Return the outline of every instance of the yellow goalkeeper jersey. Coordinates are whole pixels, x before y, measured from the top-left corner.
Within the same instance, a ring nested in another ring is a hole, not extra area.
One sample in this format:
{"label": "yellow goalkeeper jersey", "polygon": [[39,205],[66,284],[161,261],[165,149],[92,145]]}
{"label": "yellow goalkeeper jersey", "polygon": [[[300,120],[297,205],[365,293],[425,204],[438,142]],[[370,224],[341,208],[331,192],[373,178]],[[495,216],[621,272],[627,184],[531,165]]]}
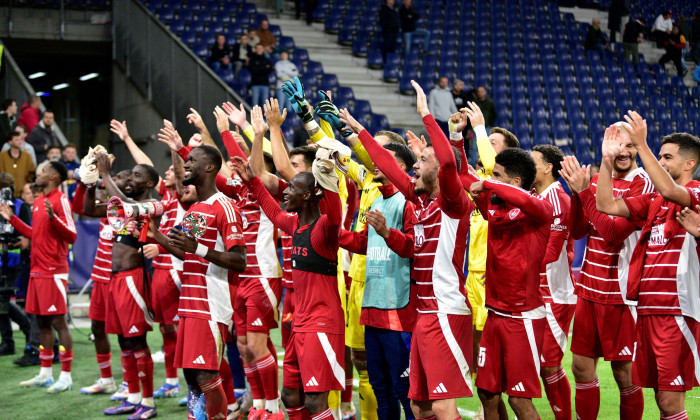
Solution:
{"label": "yellow goalkeeper jersey", "polygon": [[[486,272],[488,223],[482,216],[477,208],[472,213],[470,220],[470,237],[468,263],[468,268],[470,272]],[[477,145],[480,158],[483,166],[478,172],[479,178],[483,180],[492,177],[496,154],[487,137],[477,138]]]}

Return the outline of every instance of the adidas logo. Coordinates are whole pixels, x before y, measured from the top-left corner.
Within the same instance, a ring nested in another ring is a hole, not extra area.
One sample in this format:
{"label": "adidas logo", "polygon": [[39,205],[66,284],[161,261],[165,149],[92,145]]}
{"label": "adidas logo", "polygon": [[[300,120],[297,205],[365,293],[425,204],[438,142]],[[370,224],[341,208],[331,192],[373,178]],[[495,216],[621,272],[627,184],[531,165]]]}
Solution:
{"label": "adidas logo", "polygon": [[545,363],[545,360],[543,355],[540,355],[541,362],[544,363]]}
{"label": "adidas logo", "polygon": [[679,375],[675,380],[671,382],[671,385],[682,386],[684,385],[684,382],[681,376]]}
{"label": "adidas logo", "polygon": [[631,356],[632,354],[628,347],[626,345],[619,353],[618,355],[623,356]]}
{"label": "adidas logo", "polygon": [[178,322],[180,318],[179,317],[178,315],[174,315],[176,316],[171,320],[174,322]]}
{"label": "adidas logo", "polygon": [[312,378],[307,382],[305,386],[309,387],[313,386],[317,386],[319,385],[316,379],[312,375]]}
{"label": "adidas logo", "polygon": [[202,355],[200,355],[191,363],[196,364],[205,364],[205,362]]}
{"label": "adidas logo", "polygon": [[147,375],[142,371],[141,370],[138,374],[138,377],[144,377]]}
{"label": "adidas logo", "polygon": [[57,310],[58,309],[54,306],[56,305],[52,305],[48,308],[47,312],[56,312]]}
{"label": "adidas logo", "polygon": [[432,392],[438,394],[447,393],[447,391],[443,383],[440,383]]}
{"label": "adidas logo", "polygon": [[130,330],[129,329],[129,334],[135,334],[140,332],[138,328],[134,325],[133,324]]}
{"label": "adidas logo", "polygon": [[514,391],[521,392],[525,392],[525,389],[522,383],[523,382],[519,382],[516,386],[511,389]]}
{"label": "adidas logo", "polygon": [[258,318],[250,324],[253,326],[263,326],[263,324],[260,318]]}
{"label": "adidas logo", "polygon": [[558,407],[559,406],[554,405],[553,407],[553,411],[556,412],[562,412],[563,410]]}
{"label": "adidas logo", "polygon": [[219,413],[218,414],[210,418],[213,420],[219,420],[217,419],[225,420],[226,418],[225,414]]}
{"label": "adidas logo", "polygon": [[410,367],[409,367],[399,376],[402,378],[409,377],[410,371]]}

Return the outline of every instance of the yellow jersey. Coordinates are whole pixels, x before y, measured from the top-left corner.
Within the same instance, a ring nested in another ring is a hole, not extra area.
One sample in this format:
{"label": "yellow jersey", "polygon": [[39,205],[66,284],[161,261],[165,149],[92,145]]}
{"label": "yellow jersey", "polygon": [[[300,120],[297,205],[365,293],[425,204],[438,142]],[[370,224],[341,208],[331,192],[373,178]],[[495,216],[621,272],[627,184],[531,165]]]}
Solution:
{"label": "yellow jersey", "polygon": [[[470,220],[470,240],[468,254],[468,268],[470,272],[486,272],[488,223],[482,216],[477,207],[472,213]],[[484,180],[492,177],[496,154],[488,138],[483,136],[477,139],[477,145],[479,154],[483,167],[477,172],[480,179]]]}

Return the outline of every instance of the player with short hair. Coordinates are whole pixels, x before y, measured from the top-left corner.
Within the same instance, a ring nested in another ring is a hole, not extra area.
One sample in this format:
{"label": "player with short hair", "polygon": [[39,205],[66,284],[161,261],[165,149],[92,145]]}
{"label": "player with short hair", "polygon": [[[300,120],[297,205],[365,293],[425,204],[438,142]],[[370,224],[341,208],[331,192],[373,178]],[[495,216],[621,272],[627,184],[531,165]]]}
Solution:
{"label": "player with short hair", "polygon": [[623,147],[618,126],[607,128],[603,143],[603,160],[597,188],[596,201],[598,209],[604,213],[628,218],[632,222],[643,226],[641,236],[634,250],[630,264],[627,298],[637,301],[636,351],[633,366],[633,380],[636,385],[654,389],[657,403],[663,419],[688,419],[684,403],[685,392],[697,386],[700,367],[697,344],[700,339],[700,300],[697,295],[700,288],[700,256],[695,237],[681,226],[675,218],[684,207],[693,208],[700,203],[700,182],[693,180],[693,175],[700,162],[700,139],[688,133],[674,133],[664,137],[657,161],[646,141],[647,134],[646,121],[637,112],[631,111],[625,117],[630,139],[658,192],[615,200],[611,177],[613,162]]}
{"label": "player with short hair", "polygon": [[538,415],[531,398],[541,398],[540,376],[540,355],[546,321],[546,313],[540,290],[540,268],[546,252],[552,220],[552,207],[545,198],[529,192],[537,172],[534,161],[527,152],[516,148],[506,148],[496,156],[492,180],[481,181],[471,172],[462,180],[489,223],[486,281],[486,306],[489,311],[481,341],[478,362],[477,387],[487,420],[499,418],[499,404],[503,391],[509,396],[509,403],[519,419],[537,419]]}
{"label": "player with short hair", "polygon": [[[18,218],[7,204],[0,202],[0,215],[7,220],[23,236],[32,241],[30,260],[30,276],[26,299],[26,313],[36,315],[40,330],[40,351],[41,367],[39,375],[19,384],[25,387],[48,387],[47,393],[57,393],[72,390],[71,366],[73,358],[72,336],[66,322],[67,305],[68,255],[69,245],[75,242],[78,234],[73,220],[70,203],[66,197],[58,188],[67,177],[66,167],[61,162],[51,161],[38,173],[35,183],[44,192],[35,200],[32,213],[32,227],[28,226]],[[54,357],[54,343],[53,328],[57,329],[60,345],[59,350],[61,365],[61,374],[55,383],[52,376],[52,365]]]}

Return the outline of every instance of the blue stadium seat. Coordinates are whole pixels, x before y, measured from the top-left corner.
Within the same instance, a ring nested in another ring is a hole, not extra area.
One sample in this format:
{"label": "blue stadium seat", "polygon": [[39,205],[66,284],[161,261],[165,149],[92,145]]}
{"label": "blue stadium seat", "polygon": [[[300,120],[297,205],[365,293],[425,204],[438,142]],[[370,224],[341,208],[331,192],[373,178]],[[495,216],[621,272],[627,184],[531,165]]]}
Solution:
{"label": "blue stadium seat", "polygon": [[306,73],[312,74],[316,76],[319,76],[323,74],[323,67],[321,62],[315,61],[310,60],[307,65]]}
{"label": "blue stadium seat", "polygon": [[367,115],[372,113],[371,108],[370,102],[365,100],[356,100],[354,106],[352,113],[356,117]]}
{"label": "blue stadium seat", "polygon": [[339,86],[338,79],[336,75],[327,73],[322,75],[320,84],[320,88],[324,90],[331,90],[334,92],[336,92]]}
{"label": "blue stadium seat", "polygon": [[252,77],[250,71],[246,69],[242,69],[239,71],[238,78],[238,82],[246,86],[250,85],[252,81]]}
{"label": "blue stadium seat", "polygon": [[295,47],[295,44],[293,38],[286,36],[280,36],[278,39],[278,44],[279,48],[289,51],[293,51]]}
{"label": "blue stadium seat", "polygon": [[370,69],[380,69],[384,67],[384,62],[381,51],[377,50],[373,50],[369,52],[367,64]]}

